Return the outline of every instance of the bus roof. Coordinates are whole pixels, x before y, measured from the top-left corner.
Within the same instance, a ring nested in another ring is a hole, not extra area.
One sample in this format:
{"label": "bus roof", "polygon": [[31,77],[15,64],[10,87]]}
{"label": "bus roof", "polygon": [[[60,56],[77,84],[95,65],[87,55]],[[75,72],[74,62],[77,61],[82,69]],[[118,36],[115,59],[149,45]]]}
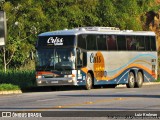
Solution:
{"label": "bus roof", "polygon": [[151,31],[141,31],[125,30],[120,30],[119,28],[111,27],[78,27],[80,28],[68,29],[60,30],[48,32],[45,32],[38,35],[41,36],[46,36],[61,35],[72,35],[87,34],[107,34],[105,35],[109,34],[108,35],[112,34],[117,35],[138,35],[151,36],[155,36],[155,33]]}

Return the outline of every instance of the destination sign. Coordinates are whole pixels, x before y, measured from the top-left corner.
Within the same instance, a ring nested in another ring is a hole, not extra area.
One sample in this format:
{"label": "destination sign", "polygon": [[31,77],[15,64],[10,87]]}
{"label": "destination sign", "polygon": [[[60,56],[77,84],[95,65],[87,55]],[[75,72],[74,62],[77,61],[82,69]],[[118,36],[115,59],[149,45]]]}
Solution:
{"label": "destination sign", "polygon": [[45,47],[49,46],[47,47],[52,46],[75,46],[76,45],[75,36],[71,36],[67,35],[68,36],[39,36],[37,46],[38,47],[42,46],[41,47],[43,46]]}

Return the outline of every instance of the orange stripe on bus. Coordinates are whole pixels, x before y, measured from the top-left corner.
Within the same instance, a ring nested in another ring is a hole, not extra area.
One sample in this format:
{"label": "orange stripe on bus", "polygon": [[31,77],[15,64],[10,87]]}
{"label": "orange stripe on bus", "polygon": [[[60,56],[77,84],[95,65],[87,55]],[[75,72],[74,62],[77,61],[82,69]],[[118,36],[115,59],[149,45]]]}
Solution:
{"label": "orange stripe on bus", "polygon": [[[101,80],[109,80],[113,79],[117,77],[124,71],[128,69],[128,68],[135,67],[141,68],[148,72],[148,73],[152,75],[152,71],[146,67],[142,66],[144,65],[135,64],[131,64],[129,65],[125,68],[121,70],[116,74],[114,76],[108,77],[101,77]],[[153,77],[155,76],[157,75],[153,75]]]}
{"label": "orange stripe on bus", "polygon": [[37,72],[36,75],[59,75],[51,72],[41,71],[40,71],[41,72]]}
{"label": "orange stripe on bus", "polygon": [[85,67],[80,69],[82,70],[82,71],[87,74],[88,73],[88,69]]}
{"label": "orange stripe on bus", "polygon": [[147,63],[147,64],[152,65],[151,62],[149,62],[142,60],[136,60],[132,63],[140,62]]}
{"label": "orange stripe on bus", "polygon": [[39,71],[41,72],[38,72],[36,73],[41,75],[44,74],[54,74],[51,72]]}

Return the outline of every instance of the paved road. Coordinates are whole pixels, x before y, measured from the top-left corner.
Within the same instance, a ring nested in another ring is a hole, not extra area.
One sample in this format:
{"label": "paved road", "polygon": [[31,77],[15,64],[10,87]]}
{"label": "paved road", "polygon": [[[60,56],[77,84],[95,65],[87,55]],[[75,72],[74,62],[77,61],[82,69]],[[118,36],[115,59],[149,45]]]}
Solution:
{"label": "paved road", "polygon": [[[141,110],[148,111],[160,111],[160,85],[150,85],[148,86],[144,86],[141,88],[135,88],[131,89],[124,87],[120,87],[112,89],[111,88],[105,89],[95,89],[87,91],[88,90],[80,90],[56,91],[47,91],[41,92],[25,93],[17,95],[6,95],[0,96],[0,110],[3,111],[34,111],[38,112],[49,111],[69,111],[67,112],[73,111],[126,111],[130,111],[128,110],[137,111]],[[96,113],[89,113],[89,117],[90,116]],[[53,115],[52,112],[48,112],[49,115]],[[75,112],[74,114],[76,114],[79,112]],[[60,114],[56,115],[60,117]],[[82,113],[78,113],[83,114],[83,112]]]}

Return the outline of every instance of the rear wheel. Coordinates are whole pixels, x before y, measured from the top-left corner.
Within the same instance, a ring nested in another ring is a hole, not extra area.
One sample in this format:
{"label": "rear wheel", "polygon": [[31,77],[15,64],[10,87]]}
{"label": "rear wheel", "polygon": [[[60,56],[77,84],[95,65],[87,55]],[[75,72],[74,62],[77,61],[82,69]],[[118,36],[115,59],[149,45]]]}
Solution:
{"label": "rear wheel", "polygon": [[137,80],[135,84],[135,87],[138,88],[142,87],[143,81],[143,76],[142,72],[138,72],[137,76]]}
{"label": "rear wheel", "polygon": [[92,77],[90,73],[88,73],[87,76],[86,80],[86,84],[85,88],[88,90],[92,89]]}
{"label": "rear wheel", "polygon": [[134,88],[135,86],[135,76],[133,72],[130,72],[129,75],[128,80],[128,84],[126,84],[127,88]]}

